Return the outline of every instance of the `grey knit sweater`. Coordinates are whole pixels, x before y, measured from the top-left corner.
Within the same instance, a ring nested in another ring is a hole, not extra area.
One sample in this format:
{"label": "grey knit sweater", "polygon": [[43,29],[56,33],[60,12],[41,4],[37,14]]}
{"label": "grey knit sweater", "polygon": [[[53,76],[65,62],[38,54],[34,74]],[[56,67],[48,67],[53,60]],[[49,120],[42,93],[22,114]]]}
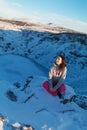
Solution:
{"label": "grey knit sweater", "polygon": [[[59,69],[57,65],[55,63],[53,67],[52,66],[49,72],[49,78],[48,83],[49,81],[49,87],[54,89],[55,91],[57,89],[63,84],[66,77],[67,70],[66,66],[63,72],[59,72]],[[53,88],[52,82],[57,82],[57,83]]]}

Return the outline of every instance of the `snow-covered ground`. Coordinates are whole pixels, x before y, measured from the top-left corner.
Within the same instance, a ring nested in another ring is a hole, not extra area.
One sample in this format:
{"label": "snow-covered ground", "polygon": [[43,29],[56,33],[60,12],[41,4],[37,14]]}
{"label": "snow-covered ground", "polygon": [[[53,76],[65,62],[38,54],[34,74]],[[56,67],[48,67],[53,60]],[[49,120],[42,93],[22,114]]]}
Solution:
{"label": "snow-covered ground", "polygon": [[0,105],[0,130],[3,130],[3,121],[4,123],[4,130],[13,130],[12,125],[21,127],[25,130],[24,127],[29,125],[33,126],[37,130],[76,130],[87,130],[87,111],[81,108],[74,103],[70,103],[63,105],[65,104],[60,103],[60,99],[58,97],[54,97],[50,95],[43,89],[42,84],[47,79],[49,68],[53,63],[58,55],[59,54],[65,54],[67,61],[67,66],[68,70],[67,77],[65,83],[68,89],[66,97],[67,96],[74,91],[79,94],[83,95],[83,94],[87,96],[87,34],[80,34],[61,27],[57,27],[53,25],[44,25],[32,23],[28,23],[24,25],[21,25],[17,22],[13,23],[13,21],[9,22],[4,21],[0,21]]}
{"label": "snow-covered ground", "polygon": [[[46,72],[43,67],[43,69],[37,66],[38,65],[32,62],[32,61],[20,56],[10,55],[3,55],[5,56],[0,56],[0,104],[0,114],[2,114],[7,120],[4,124],[4,129],[7,130],[11,130],[11,128],[12,124],[19,123],[23,126],[26,124],[28,125],[32,125],[35,129],[36,130],[76,130],[86,130],[87,128],[87,111],[82,109],[79,107],[74,103],[70,103],[63,105],[65,104],[60,103],[60,99],[58,97],[54,97],[50,95],[46,92],[42,86],[42,83],[47,79]],[[14,96],[11,95],[12,91]],[[17,86],[18,82],[20,84]]]}

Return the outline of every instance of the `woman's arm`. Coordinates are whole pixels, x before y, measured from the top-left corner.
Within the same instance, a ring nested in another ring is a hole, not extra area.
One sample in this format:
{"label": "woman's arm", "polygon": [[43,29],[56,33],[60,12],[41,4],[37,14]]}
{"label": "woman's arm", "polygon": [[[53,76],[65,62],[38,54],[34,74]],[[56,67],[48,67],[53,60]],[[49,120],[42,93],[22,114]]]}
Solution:
{"label": "woman's arm", "polygon": [[49,79],[48,77],[49,87],[52,88],[53,88],[52,80],[54,67],[51,67],[50,71],[49,72]]}
{"label": "woman's arm", "polygon": [[66,78],[67,68],[65,66],[65,69],[58,82],[54,87],[53,89],[55,90],[59,88],[64,82],[65,78]]}

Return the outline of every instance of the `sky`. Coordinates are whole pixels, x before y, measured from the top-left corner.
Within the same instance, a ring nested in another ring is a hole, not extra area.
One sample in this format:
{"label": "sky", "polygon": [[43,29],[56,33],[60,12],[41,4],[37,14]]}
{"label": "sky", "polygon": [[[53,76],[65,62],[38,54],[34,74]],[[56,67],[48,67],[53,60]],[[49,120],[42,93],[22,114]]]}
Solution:
{"label": "sky", "polygon": [[79,31],[87,33],[87,13],[86,15],[87,9],[87,0],[0,0],[0,15],[1,17],[18,18],[27,18],[43,23],[52,23],[57,24],[64,27],[73,29]]}

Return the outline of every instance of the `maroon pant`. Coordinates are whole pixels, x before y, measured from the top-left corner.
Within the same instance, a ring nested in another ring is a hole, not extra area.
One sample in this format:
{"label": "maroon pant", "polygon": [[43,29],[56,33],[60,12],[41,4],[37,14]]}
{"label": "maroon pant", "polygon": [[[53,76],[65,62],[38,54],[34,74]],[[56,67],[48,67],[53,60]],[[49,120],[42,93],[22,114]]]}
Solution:
{"label": "maroon pant", "polygon": [[[48,92],[49,93],[54,96],[56,96],[58,92],[62,93],[60,92],[65,92],[66,88],[67,87],[63,84],[56,90],[55,91],[51,91],[49,86],[49,82],[47,81],[46,80],[43,84],[43,86]],[[55,82],[53,82],[53,86],[54,86],[58,83]]]}

